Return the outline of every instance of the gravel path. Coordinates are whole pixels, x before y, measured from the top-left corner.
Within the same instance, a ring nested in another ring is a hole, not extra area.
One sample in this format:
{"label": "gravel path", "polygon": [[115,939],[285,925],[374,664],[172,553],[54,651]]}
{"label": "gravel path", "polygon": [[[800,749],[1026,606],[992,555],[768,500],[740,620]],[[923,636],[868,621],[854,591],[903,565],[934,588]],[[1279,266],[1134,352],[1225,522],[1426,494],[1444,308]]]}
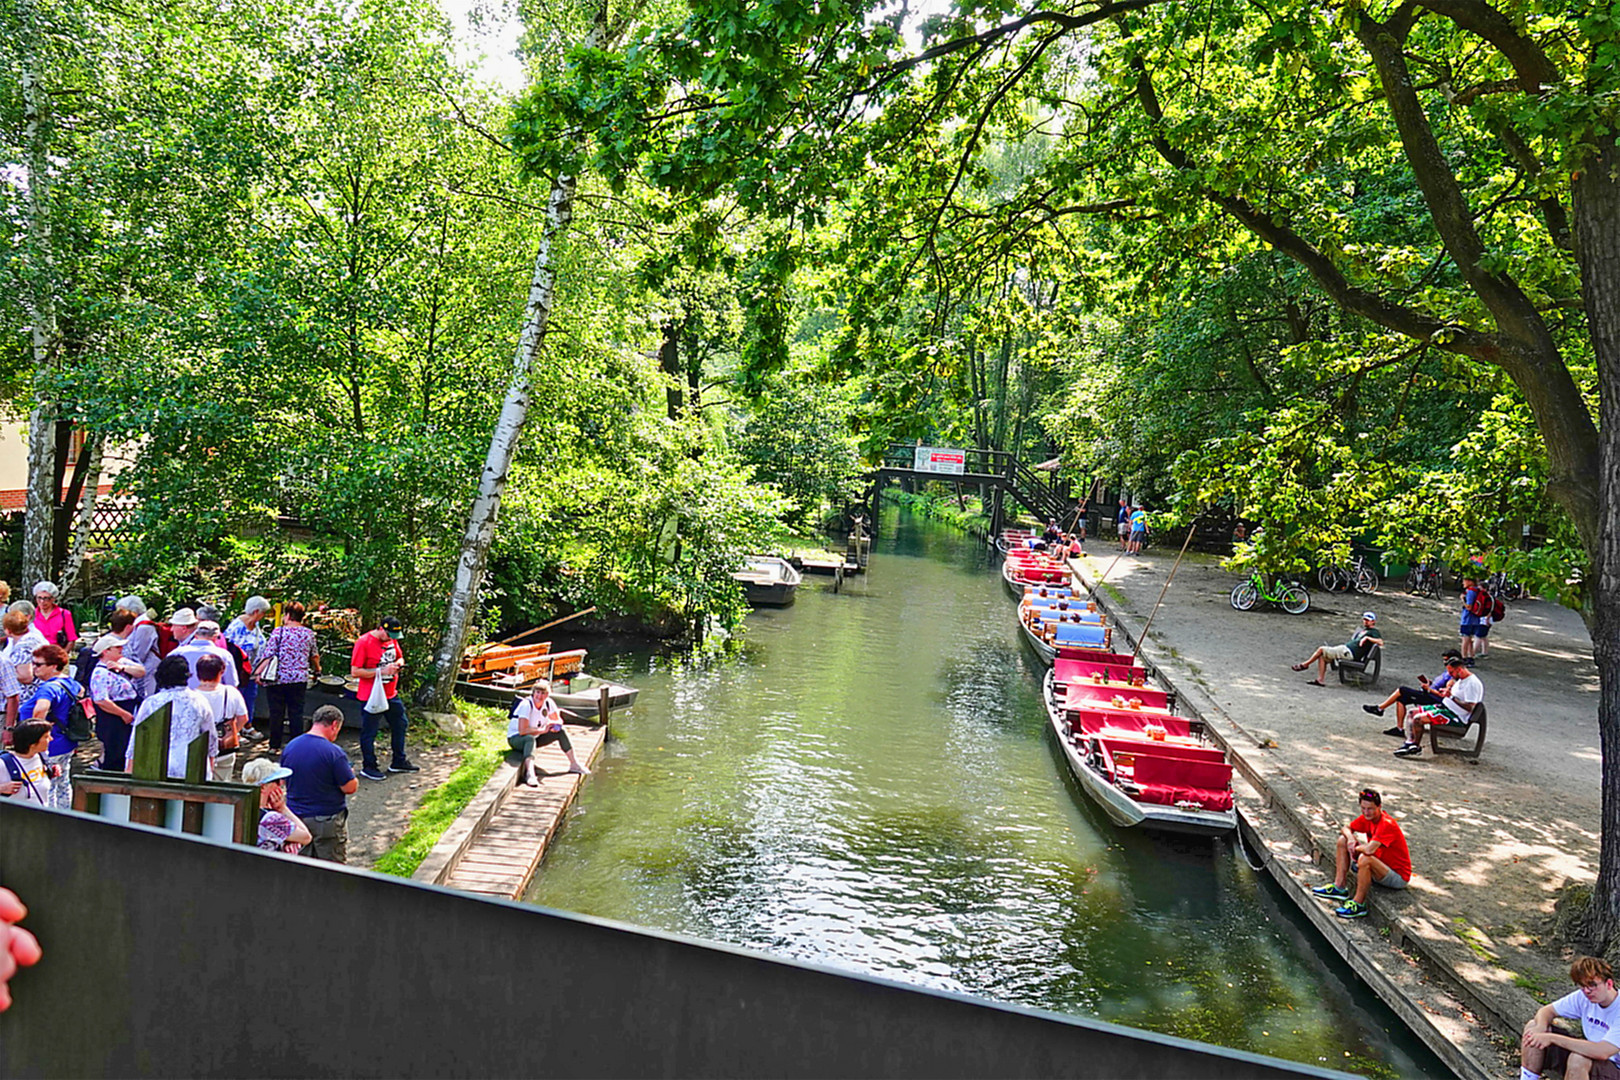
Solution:
{"label": "gravel path", "polygon": [[[1571,879],[1590,881],[1597,871],[1601,760],[1596,716],[1598,682],[1588,633],[1576,612],[1534,599],[1510,604],[1506,619],[1492,630],[1490,654],[1477,664],[1490,712],[1485,753],[1476,764],[1451,756],[1413,758],[1391,756],[1400,742],[1381,733],[1394,719],[1368,716],[1360,707],[1440,670],[1440,651],[1457,645],[1458,596],[1435,601],[1408,596],[1395,583],[1373,596],[1312,592],[1312,610],[1296,617],[1264,604],[1248,614],[1232,610],[1226,596],[1240,578],[1220,569],[1214,557],[1189,555],[1173,580],[1149,632],[1156,645],[1180,657],[1219,704],[1255,735],[1273,739],[1282,765],[1308,789],[1300,794],[1346,821],[1356,813],[1354,794],[1363,784],[1377,787],[1405,829],[1414,862],[1413,895],[1451,920],[1456,932],[1507,978],[1518,975],[1543,994],[1567,991],[1565,968],[1540,937],[1559,890]],[[1322,643],[1342,643],[1357,626],[1362,610],[1374,610],[1385,645],[1384,670],[1375,690],[1341,686],[1330,670],[1326,689],[1306,684],[1311,674],[1289,670]],[[1090,563],[1126,610],[1144,618],[1152,609],[1176,554],[1160,552],[1113,562],[1112,552],[1094,552]]]}

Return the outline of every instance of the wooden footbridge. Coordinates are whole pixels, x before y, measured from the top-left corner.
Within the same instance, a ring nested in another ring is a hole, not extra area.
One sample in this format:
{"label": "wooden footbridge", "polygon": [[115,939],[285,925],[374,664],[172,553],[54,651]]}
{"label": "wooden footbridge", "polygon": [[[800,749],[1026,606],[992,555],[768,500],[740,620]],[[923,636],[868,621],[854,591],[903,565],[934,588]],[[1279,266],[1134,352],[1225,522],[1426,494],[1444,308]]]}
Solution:
{"label": "wooden footbridge", "polygon": [[1007,451],[977,448],[946,448],[896,443],[885,452],[881,464],[868,474],[874,499],[877,490],[891,479],[952,482],[978,487],[990,496],[991,536],[1000,534],[1005,514],[1004,501],[1007,496],[1039,520],[1070,521],[1077,505],[1067,482],[1058,480],[1055,472],[1040,472],[1018,460],[1016,455]]}

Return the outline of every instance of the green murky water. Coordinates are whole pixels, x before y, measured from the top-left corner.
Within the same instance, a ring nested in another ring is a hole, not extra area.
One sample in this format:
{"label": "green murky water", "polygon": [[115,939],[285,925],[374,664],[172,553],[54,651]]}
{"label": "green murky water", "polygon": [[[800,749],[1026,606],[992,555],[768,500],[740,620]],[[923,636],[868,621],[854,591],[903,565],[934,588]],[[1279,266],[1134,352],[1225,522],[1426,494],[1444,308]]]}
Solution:
{"label": "green murky water", "polygon": [[1379,1076],[1445,1076],[1445,1070],[1313,935],[1265,876],[1249,870],[1229,843],[1160,837],[1112,828],[1074,785],[1044,721],[1037,670],[1018,646],[1012,606],[982,548],[968,537],[890,509],[868,575],[834,595],[829,579],[806,578],[795,607],[751,615],[743,656],[702,666],[644,652],[593,658],[593,668],[643,688],[636,708],[614,720],[615,737],[528,895],[532,902],[1007,1002],[1065,1012]]}

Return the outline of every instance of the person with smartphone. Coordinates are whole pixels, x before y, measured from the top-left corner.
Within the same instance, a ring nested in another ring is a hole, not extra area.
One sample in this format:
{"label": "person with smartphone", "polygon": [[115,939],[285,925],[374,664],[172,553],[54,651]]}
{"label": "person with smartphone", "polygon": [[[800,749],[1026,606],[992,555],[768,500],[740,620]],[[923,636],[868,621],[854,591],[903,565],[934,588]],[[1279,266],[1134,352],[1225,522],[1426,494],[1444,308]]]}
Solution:
{"label": "person with smartphone", "polygon": [[1439,706],[1442,701],[1442,692],[1451,679],[1446,667],[1452,660],[1461,658],[1461,653],[1455,649],[1448,649],[1442,655],[1443,667],[1433,680],[1424,675],[1419,676],[1419,688],[1401,686],[1379,705],[1362,705],[1363,711],[1374,716],[1383,716],[1386,710],[1393,705],[1396,709],[1397,724],[1385,732],[1387,736],[1404,738],[1406,713],[1407,708],[1426,706]]}

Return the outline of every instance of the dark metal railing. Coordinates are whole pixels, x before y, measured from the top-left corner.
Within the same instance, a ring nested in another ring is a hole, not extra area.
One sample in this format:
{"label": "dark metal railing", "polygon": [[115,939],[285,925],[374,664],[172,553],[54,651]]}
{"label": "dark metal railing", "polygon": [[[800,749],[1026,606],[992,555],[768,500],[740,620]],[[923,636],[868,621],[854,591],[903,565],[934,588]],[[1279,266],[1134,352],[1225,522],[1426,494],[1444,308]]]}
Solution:
{"label": "dark metal railing", "polygon": [[[1320,1069],[1075,1017],[1063,1017],[694,941],[259,850],[0,801],[0,860],[5,883],[29,905],[28,925],[44,945],[44,962],[12,978],[13,1007],[0,1016],[0,1076],[150,1075],[367,1077],[413,1075],[709,1076],[776,1075],[1227,1077],[1343,1076]],[[242,1018],[242,1002],[261,1002],[260,1019]]]}

